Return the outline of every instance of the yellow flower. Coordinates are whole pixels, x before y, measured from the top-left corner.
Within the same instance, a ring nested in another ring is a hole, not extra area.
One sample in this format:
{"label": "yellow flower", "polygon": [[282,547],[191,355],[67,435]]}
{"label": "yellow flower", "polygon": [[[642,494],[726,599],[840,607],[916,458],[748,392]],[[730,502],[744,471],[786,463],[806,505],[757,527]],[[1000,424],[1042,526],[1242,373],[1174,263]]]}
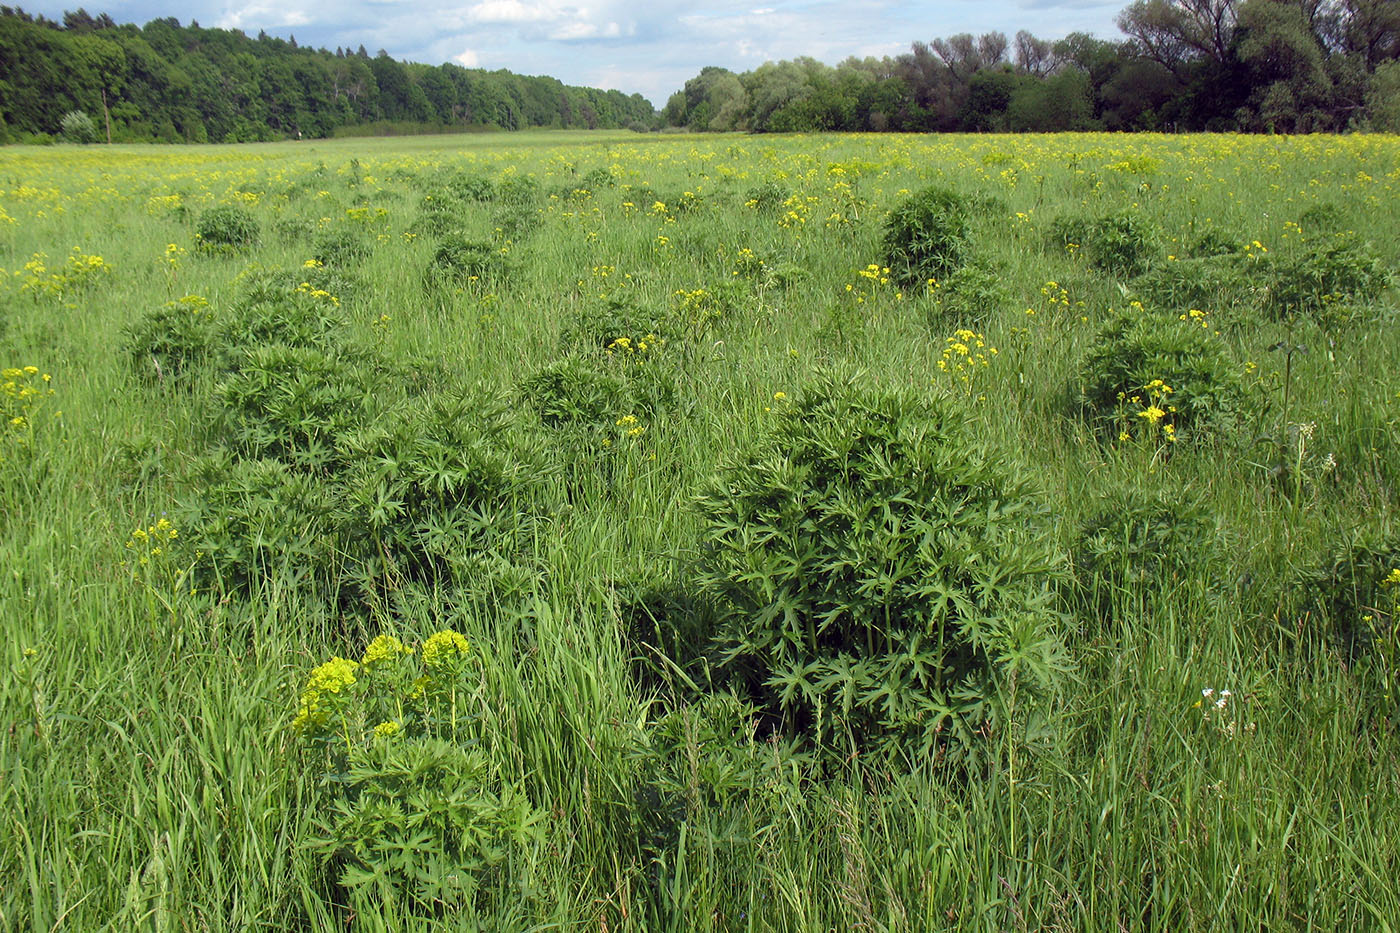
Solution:
{"label": "yellow flower", "polygon": [[409,648],[393,635],[381,634],[371,641],[367,647],[360,663],[366,668],[382,662],[395,660],[399,657],[412,653],[412,649]]}
{"label": "yellow flower", "polygon": [[388,738],[397,734],[401,731],[401,727],[398,722],[390,720],[381,722],[373,727],[373,732],[376,737],[383,738]]}
{"label": "yellow flower", "polygon": [[451,630],[442,630],[429,637],[424,644],[422,650],[423,665],[432,670],[436,670],[454,665],[458,659],[469,651],[468,641],[460,634]]}

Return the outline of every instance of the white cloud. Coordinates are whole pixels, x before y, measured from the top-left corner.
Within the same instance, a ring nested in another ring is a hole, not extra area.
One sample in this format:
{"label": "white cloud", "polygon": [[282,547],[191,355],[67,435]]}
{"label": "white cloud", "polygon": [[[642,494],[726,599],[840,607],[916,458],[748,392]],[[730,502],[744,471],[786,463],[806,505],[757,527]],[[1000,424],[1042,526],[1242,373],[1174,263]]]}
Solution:
{"label": "white cloud", "polygon": [[281,8],[274,4],[258,2],[250,4],[240,9],[226,10],[216,24],[219,28],[236,29],[273,27],[302,26],[311,22],[310,17],[302,10]]}
{"label": "white cloud", "polygon": [[466,49],[453,57],[455,61],[464,67],[469,68],[476,68],[480,67],[480,59],[478,53],[474,50],[470,49]]}
{"label": "white cloud", "polygon": [[471,21],[481,23],[499,23],[503,24],[543,22],[557,19],[561,12],[548,3],[527,3],[520,0],[486,0],[469,7],[465,17]]}

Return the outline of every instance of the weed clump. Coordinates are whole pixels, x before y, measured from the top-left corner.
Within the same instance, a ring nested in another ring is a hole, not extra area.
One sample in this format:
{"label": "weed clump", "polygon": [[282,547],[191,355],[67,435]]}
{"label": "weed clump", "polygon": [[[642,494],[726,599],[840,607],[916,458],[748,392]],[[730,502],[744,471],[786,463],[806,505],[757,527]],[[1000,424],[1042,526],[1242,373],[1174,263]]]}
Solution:
{"label": "weed clump", "polygon": [[1057,218],[1051,225],[1051,237],[1055,244],[1072,253],[1083,253],[1093,267],[1109,274],[1122,277],[1130,277],[1145,271],[1154,247],[1154,235],[1150,223],[1137,211],[1127,209],[1094,218],[1075,216]]}
{"label": "weed clump", "polygon": [[245,209],[235,205],[224,205],[211,208],[203,213],[197,221],[195,237],[197,249],[206,252],[236,252],[251,248],[259,241],[259,228],[255,218]]}
{"label": "weed clump", "polygon": [[1080,525],[1073,550],[1076,579],[1098,619],[1104,620],[1112,610],[1114,598],[1158,590],[1174,582],[1199,575],[1211,562],[1216,529],[1213,513],[1195,496],[1181,494],[1180,490],[1147,492],[1137,488],[1124,488],[1111,492],[1100,504],[1098,511]]}
{"label": "weed clump", "polygon": [[1273,261],[1263,302],[1264,313],[1276,319],[1297,315],[1326,319],[1348,316],[1341,307],[1375,301],[1391,283],[1391,276],[1380,257],[1367,245],[1350,236],[1340,236],[1314,243],[1309,249],[1297,256]]}
{"label": "weed clump", "polygon": [[147,381],[180,384],[188,382],[212,356],[216,347],[217,325],[208,301],[197,295],[188,295],[151,310],[123,329],[123,346],[136,372]]}
{"label": "weed clump", "polygon": [[1078,406],[1104,432],[1126,440],[1142,429],[1161,432],[1167,440],[1176,440],[1184,430],[1200,433],[1233,423],[1244,411],[1244,391],[1222,342],[1194,320],[1147,312],[1135,302],[1130,309],[1114,316],[1100,331],[1081,365]]}
{"label": "weed clump", "polygon": [[432,282],[462,286],[471,284],[490,285],[509,278],[510,269],[500,247],[488,242],[472,240],[458,233],[449,233],[441,238],[428,267],[427,278]]}
{"label": "weed clump", "polygon": [[715,645],[742,684],[792,732],[845,755],[864,748],[937,760],[975,755],[977,730],[1014,715],[1013,704],[1053,688],[1063,663],[1051,585],[1063,583],[1063,570],[1044,534],[1046,513],[1025,478],[976,442],[954,405],[871,389],[828,377],[781,411],[770,434],[719,472],[698,502],[705,524],[701,562],[701,585],[723,608]]}
{"label": "weed clump", "polygon": [[962,196],[946,188],[930,186],[904,199],[892,210],[886,224],[883,241],[885,264],[901,284],[908,286],[925,284],[929,279],[943,278],[966,263],[970,256],[969,205]]}
{"label": "weed clump", "polygon": [[1384,632],[1393,635],[1397,621],[1394,617],[1397,593],[1394,580],[1396,568],[1400,568],[1400,533],[1391,528],[1374,527],[1360,530],[1344,541],[1334,544],[1315,565],[1297,573],[1296,584],[1303,610],[1318,617],[1325,632],[1332,638],[1346,656],[1353,659],[1366,653]]}

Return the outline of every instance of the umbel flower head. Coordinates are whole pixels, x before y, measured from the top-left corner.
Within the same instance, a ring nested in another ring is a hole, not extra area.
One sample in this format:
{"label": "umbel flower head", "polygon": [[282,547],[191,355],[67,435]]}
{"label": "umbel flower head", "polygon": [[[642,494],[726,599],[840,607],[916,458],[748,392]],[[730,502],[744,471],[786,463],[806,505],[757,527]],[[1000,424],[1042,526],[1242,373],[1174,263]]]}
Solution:
{"label": "umbel flower head", "polygon": [[367,647],[360,661],[361,665],[366,669],[392,661],[406,655],[412,654],[413,649],[407,646],[395,636],[387,634],[380,634]]}
{"label": "umbel flower head", "polygon": [[356,683],[356,675],[360,667],[355,661],[335,657],[316,668],[312,673],[300,697],[300,709],[293,722],[293,728],[304,733],[323,726],[328,720],[333,699]]}
{"label": "umbel flower head", "polygon": [[469,651],[469,644],[463,635],[451,630],[442,630],[429,637],[422,646],[422,658],[425,666],[433,672],[454,668]]}

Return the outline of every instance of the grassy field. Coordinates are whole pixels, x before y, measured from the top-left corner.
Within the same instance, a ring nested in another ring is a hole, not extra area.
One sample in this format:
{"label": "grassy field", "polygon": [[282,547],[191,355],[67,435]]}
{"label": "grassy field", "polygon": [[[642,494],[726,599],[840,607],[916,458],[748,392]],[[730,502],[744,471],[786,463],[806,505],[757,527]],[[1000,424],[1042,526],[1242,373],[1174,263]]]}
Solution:
{"label": "grassy field", "polygon": [[[1400,251],[1400,139],[1389,136],[659,136],[553,133],[176,148],[0,148],[0,567],[0,711],[0,928],[11,930],[1179,930],[1400,928],[1400,642],[1394,625],[1400,593],[1400,353],[1393,274]],[[912,241],[885,233],[912,215]]]}

